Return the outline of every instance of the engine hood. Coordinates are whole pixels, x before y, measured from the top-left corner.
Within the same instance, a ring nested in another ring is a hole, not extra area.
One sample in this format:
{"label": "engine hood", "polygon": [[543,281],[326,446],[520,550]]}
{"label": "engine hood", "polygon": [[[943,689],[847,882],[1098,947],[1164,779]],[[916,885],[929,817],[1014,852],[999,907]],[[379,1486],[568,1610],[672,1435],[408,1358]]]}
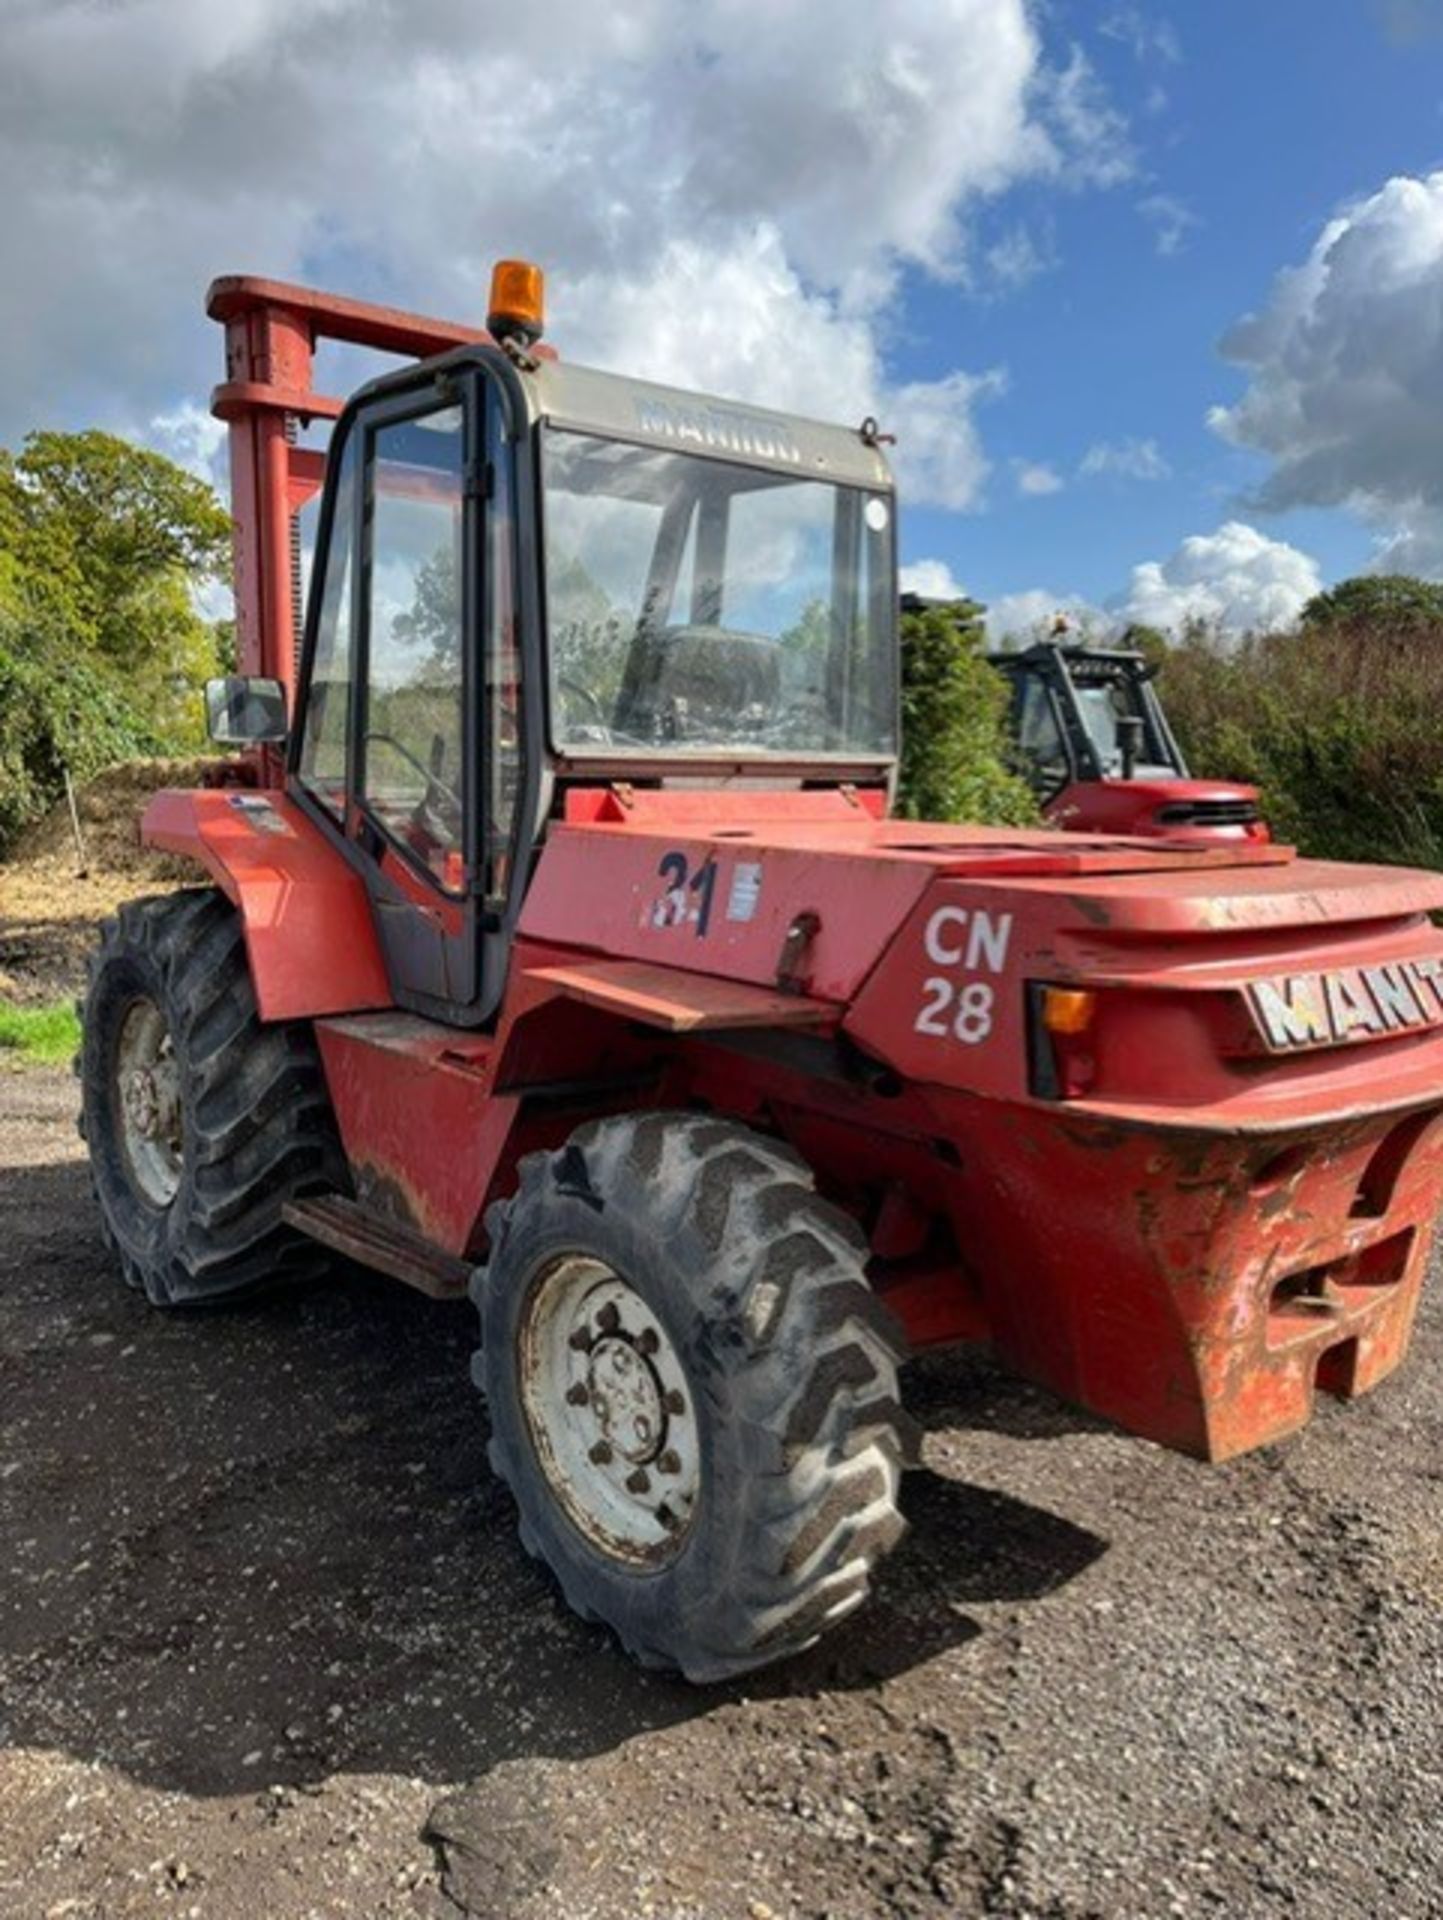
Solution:
{"label": "engine hood", "polygon": [[[1026,926],[1034,960],[1074,971],[1087,965],[1098,942],[1273,929],[1318,929],[1420,914],[1443,905],[1443,877],[1386,868],[1347,867],[1300,861],[1290,849],[1271,845],[1183,846],[1152,840],[882,820],[872,810],[879,797],[838,792],[705,790],[576,795],[572,819],[551,829],[517,929],[525,939],[775,986],[786,943],[806,916],[808,930],[795,978],[810,995],[846,1005],[854,1000],[891,945],[917,941],[916,918],[931,890],[946,885],[994,916],[1010,914],[1015,939]],[[1183,970],[1194,963],[1192,949],[1164,955],[1160,963]]]}

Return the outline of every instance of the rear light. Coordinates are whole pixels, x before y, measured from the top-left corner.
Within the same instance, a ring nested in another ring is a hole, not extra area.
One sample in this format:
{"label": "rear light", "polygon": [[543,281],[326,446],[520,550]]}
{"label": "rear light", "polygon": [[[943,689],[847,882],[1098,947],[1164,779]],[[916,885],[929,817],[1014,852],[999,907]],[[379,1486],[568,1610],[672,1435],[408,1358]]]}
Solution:
{"label": "rear light", "polygon": [[1090,1026],[1096,1011],[1096,993],[1083,989],[1044,985],[1041,994],[1042,1022],[1050,1034],[1074,1036],[1085,1032]]}
{"label": "rear light", "polygon": [[1054,1100],[1080,1097],[1090,1091],[1096,1076],[1096,1060],[1091,1041],[1091,1032],[1098,1008],[1098,994],[1087,989],[1031,981],[1028,985],[1030,1091],[1036,1096]]}

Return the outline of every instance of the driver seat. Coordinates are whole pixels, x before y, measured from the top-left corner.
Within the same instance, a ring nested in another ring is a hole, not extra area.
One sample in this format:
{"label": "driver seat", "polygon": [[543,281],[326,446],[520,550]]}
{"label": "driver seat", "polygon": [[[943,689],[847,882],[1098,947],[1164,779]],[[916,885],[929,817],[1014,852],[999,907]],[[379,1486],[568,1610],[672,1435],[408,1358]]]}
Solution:
{"label": "driver seat", "polygon": [[774,714],[781,696],[780,644],[772,637],[701,623],[663,627],[651,636],[632,703],[634,712],[661,717],[683,711],[709,720],[734,721],[753,708]]}

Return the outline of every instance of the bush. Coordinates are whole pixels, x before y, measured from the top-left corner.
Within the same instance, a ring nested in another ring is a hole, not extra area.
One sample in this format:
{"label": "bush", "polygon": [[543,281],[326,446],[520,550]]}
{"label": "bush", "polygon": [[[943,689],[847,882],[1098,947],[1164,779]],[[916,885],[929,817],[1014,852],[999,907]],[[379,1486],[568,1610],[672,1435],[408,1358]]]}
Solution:
{"label": "bush", "polygon": [[25,824],[41,816],[62,793],[65,768],[77,784],[115,761],[158,751],[158,743],[144,721],[133,711],[113,677],[93,659],[68,647],[65,630],[47,629],[41,620],[0,610],[0,854]]}
{"label": "bush", "polygon": [[1409,617],[1395,624],[1375,621],[1313,621],[1292,632],[1252,636],[1230,652],[1209,636],[1195,632],[1170,651],[1161,686],[1163,700],[1194,773],[1257,783],[1275,835],[1313,855],[1338,859],[1443,866],[1443,625],[1429,627]]}
{"label": "bush", "polygon": [[983,657],[984,639],[980,606],[962,599],[906,611],[901,616],[902,725],[903,740],[897,812],[908,819],[1029,825],[1038,819],[1036,801],[1024,781],[1011,770],[1007,722],[1008,688]]}
{"label": "bush", "polygon": [[95,431],[31,434],[18,455],[0,449],[0,854],[23,825],[44,813],[61,794],[65,769],[79,783],[107,764],[136,755],[195,750],[203,741],[199,686],[215,669],[218,635],[196,610],[194,590],[218,577],[226,562],[229,520],[209,487],[157,453]]}

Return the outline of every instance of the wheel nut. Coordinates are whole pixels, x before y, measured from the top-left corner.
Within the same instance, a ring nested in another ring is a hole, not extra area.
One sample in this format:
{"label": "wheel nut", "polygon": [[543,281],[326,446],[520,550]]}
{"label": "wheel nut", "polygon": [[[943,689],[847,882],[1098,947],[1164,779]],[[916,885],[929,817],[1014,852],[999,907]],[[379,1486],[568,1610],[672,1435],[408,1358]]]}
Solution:
{"label": "wheel nut", "polygon": [[674,1415],[683,1415],[686,1411],[686,1403],[683,1395],[678,1389],[669,1389],[664,1396],[664,1405],[667,1412]]}
{"label": "wheel nut", "polygon": [[660,1472],[667,1474],[675,1474],[681,1471],[681,1459],[674,1449],[667,1449],[658,1457],[657,1466]]}
{"label": "wheel nut", "polygon": [[589,1457],[592,1463],[598,1465],[606,1465],[610,1463],[613,1457],[613,1450],[611,1444],[604,1440],[599,1440],[590,1448]]}
{"label": "wheel nut", "polygon": [[620,1315],[618,1307],[613,1302],[608,1302],[601,1307],[597,1316],[598,1324],[604,1333],[615,1333],[620,1325]]}
{"label": "wheel nut", "polygon": [[566,1395],[567,1402],[574,1406],[584,1406],[588,1404],[590,1396],[586,1383],[578,1381],[569,1388]]}
{"label": "wheel nut", "polygon": [[644,1469],[638,1468],[629,1475],[625,1483],[628,1490],[637,1495],[644,1494],[650,1490],[650,1477]]}
{"label": "wheel nut", "polygon": [[655,1329],[647,1327],[638,1334],[635,1343],[638,1352],[647,1357],[656,1352],[659,1344],[658,1336]]}

